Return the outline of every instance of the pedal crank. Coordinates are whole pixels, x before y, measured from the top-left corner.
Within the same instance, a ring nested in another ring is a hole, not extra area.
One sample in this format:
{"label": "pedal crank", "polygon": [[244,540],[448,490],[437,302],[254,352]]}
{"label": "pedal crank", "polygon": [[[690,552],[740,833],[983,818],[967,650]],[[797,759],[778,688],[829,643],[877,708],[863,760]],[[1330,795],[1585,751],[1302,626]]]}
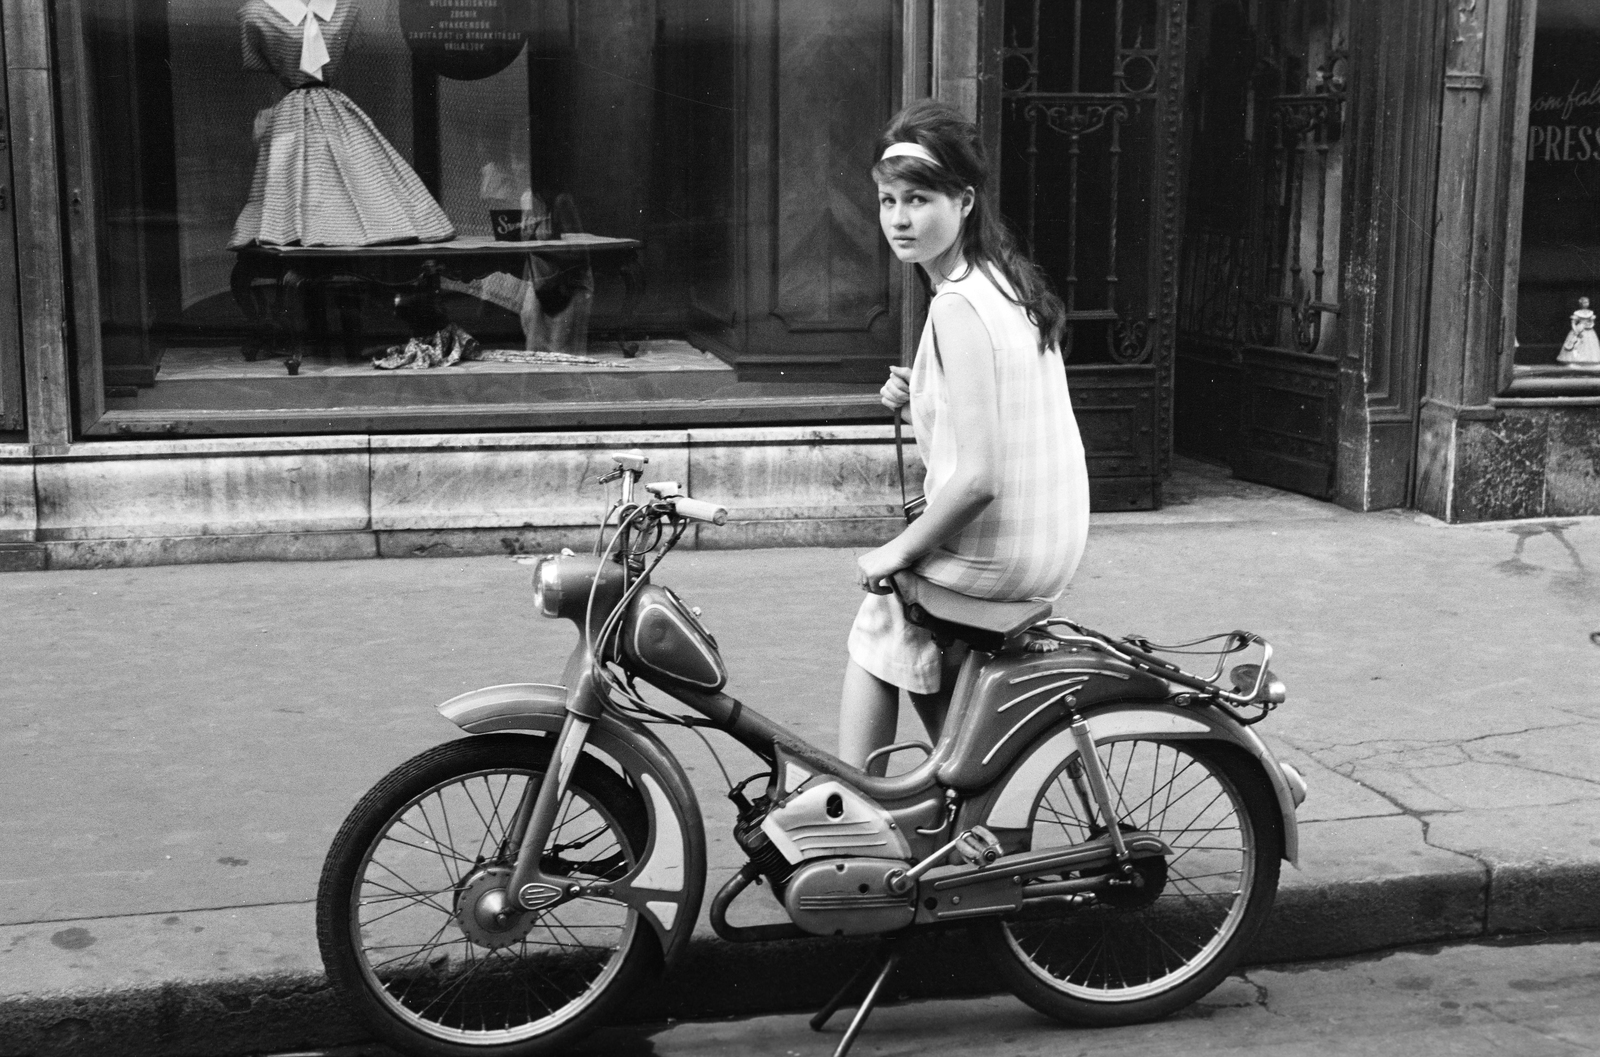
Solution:
{"label": "pedal crank", "polygon": [[987,866],[1001,857],[1003,850],[997,838],[987,828],[980,825],[962,832],[908,870],[892,869],[885,876],[885,887],[895,895],[908,894],[923,875],[943,863],[954,850],[969,866]]}

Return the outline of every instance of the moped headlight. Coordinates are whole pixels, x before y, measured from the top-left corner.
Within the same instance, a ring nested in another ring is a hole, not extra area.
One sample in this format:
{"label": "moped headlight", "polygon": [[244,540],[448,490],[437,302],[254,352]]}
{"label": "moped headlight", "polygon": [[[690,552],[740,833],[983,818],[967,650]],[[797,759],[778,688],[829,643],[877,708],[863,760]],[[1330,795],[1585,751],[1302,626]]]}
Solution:
{"label": "moped headlight", "polygon": [[535,568],[533,591],[535,604],[544,616],[552,618],[559,616],[562,603],[561,579],[558,561],[553,557],[545,557]]}

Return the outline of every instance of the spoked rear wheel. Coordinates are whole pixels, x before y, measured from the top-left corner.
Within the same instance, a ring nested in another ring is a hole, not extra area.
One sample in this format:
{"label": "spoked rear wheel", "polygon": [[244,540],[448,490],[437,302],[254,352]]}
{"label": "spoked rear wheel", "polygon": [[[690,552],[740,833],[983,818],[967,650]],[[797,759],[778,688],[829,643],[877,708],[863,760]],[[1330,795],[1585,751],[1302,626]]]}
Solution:
{"label": "spoked rear wheel", "polygon": [[[1098,745],[1122,830],[1141,830],[1159,837],[1171,850],[1166,857],[1136,860],[1133,883],[1099,888],[1093,901],[1075,906],[1060,897],[1026,903],[1020,914],[979,927],[987,951],[1012,991],[1039,1011],[1069,1022],[1097,1026],[1133,1023],[1167,1015],[1207,994],[1230,971],[1270,910],[1278,881],[1282,839],[1275,799],[1257,763],[1235,747],[1209,740],[1171,742],[1131,738]],[[1079,843],[1104,834],[1104,827],[1093,824],[1075,753],[1065,759],[1039,795],[1032,814],[1031,847],[1035,851]],[[1083,880],[1077,873],[1033,882]]]}
{"label": "spoked rear wheel", "polygon": [[[591,1030],[660,957],[656,937],[633,909],[612,899],[576,899],[539,912],[505,912],[510,904],[506,887],[516,855],[507,834],[520,801],[536,794],[549,760],[548,740],[516,735],[471,737],[441,745],[400,766],[370,791],[354,809],[330,848],[318,892],[318,937],[328,975],[354,1001],[376,1034],[404,1052],[441,1057],[526,1057],[562,1047]],[[648,824],[644,805],[627,783],[603,765],[585,756],[576,767],[541,862],[541,872],[582,882],[621,879],[646,848]]]}

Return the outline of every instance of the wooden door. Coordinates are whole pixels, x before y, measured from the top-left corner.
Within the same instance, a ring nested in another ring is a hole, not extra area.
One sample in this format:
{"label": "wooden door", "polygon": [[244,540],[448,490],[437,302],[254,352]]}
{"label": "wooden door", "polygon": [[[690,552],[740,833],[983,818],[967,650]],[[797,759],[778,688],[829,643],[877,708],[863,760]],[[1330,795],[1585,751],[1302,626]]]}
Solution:
{"label": "wooden door", "polygon": [[1271,6],[1227,0],[1196,0],[1186,127],[1188,172],[1180,288],[1175,394],[1175,445],[1178,452],[1229,465],[1237,477],[1326,499],[1335,493],[1339,368],[1325,341],[1339,309],[1339,228],[1345,63],[1343,5],[1290,1]]}
{"label": "wooden door", "polygon": [[1088,456],[1093,507],[1099,510],[1151,509],[1160,505],[1160,484],[1169,451],[1173,315],[1179,211],[1178,123],[1181,112],[1185,11],[1184,0],[1036,0],[1004,4],[1000,105],[1000,206],[1053,283],[1068,309],[1068,332],[1063,341],[1074,405]]}
{"label": "wooden door", "polygon": [[655,11],[657,28],[656,75],[662,90],[656,93],[656,185],[660,199],[653,212],[662,218],[646,238],[671,260],[666,266],[684,278],[687,291],[685,313],[690,331],[726,357],[737,359],[734,335],[740,319],[744,286],[741,249],[743,238],[741,205],[744,175],[742,105],[746,27],[742,24],[740,0],[658,0]]}
{"label": "wooden door", "polygon": [[[741,8],[737,72],[717,54],[700,49],[709,63],[684,68],[680,93],[697,99],[735,99],[721,113],[703,106],[692,133],[713,144],[731,120],[737,122],[737,142],[693,158],[694,165],[709,167],[693,180],[715,192],[709,200],[738,210],[732,218],[701,217],[696,236],[711,258],[696,264],[695,306],[704,329],[692,338],[737,365],[742,380],[877,381],[900,356],[899,283],[878,224],[875,188],[870,177],[875,139],[899,102],[899,53],[896,33],[900,0],[757,0]],[[675,0],[671,7],[698,11],[714,0]]]}

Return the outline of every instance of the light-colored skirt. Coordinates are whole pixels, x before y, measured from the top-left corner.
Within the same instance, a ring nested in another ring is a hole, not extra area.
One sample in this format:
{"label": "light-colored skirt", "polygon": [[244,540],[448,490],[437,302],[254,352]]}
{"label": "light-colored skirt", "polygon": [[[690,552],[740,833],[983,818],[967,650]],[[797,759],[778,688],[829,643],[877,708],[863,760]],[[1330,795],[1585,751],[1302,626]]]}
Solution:
{"label": "light-colored skirt", "polygon": [[913,693],[930,694],[937,692],[941,684],[941,653],[930,631],[909,623],[897,595],[892,594],[868,594],[861,605],[848,639],[849,656],[862,668],[879,679]]}
{"label": "light-colored skirt", "polygon": [[283,245],[361,246],[415,240],[428,242],[452,239],[456,230],[416,174],[357,105],[341,92],[323,86],[289,91],[272,110],[270,124],[261,140],[249,199],[238,218],[230,245],[236,247],[255,242]]}

